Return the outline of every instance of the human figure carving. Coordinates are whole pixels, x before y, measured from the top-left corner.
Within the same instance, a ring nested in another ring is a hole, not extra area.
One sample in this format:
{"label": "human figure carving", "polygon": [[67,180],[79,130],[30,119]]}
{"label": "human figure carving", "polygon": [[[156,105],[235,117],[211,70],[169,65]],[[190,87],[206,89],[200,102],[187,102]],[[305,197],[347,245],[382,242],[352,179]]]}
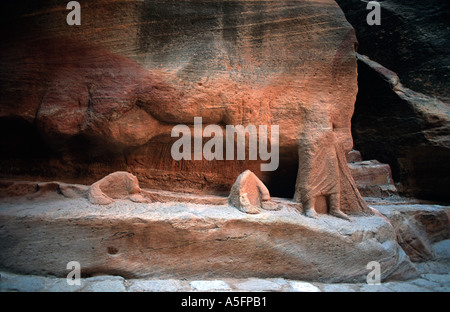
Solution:
{"label": "human figure carving", "polygon": [[310,111],[307,116],[305,128],[300,136],[298,148],[299,162],[299,166],[295,190],[294,200],[302,204],[305,215],[313,218],[317,218],[316,207],[318,197],[323,196],[325,197],[329,214],[343,219],[350,220],[349,216],[341,210],[341,204],[344,200],[350,211],[360,212],[368,214],[371,214],[371,210],[367,206],[359,193],[351,176],[345,160],[345,154],[335,132],[332,123],[328,118],[326,112],[316,111]]}

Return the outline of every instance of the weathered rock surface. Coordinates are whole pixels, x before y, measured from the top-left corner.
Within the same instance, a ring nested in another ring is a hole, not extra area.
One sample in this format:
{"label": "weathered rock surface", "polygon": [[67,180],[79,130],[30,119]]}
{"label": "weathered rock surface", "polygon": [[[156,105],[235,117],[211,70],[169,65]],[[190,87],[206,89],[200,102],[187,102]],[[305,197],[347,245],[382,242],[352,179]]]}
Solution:
{"label": "weathered rock surface", "polygon": [[90,186],[78,184],[70,184],[56,181],[50,182],[15,181],[9,180],[0,180],[0,198],[17,197],[24,197],[28,199],[31,199],[51,194],[60,194],[68,198],[87,197]]}
{"label": "weathered rock surface", "polygon": [[0,268],[7,271],[29,274],[67,276],[66,264],[70,261],[80,262],[83,276],[106,274],[120,275],[124,277],[180,278],[241,277],[281,277],[306,280],[345,282],[365,281],[367,273],[366,264],[371,261],[380,261],[383,280],[393,277],[408,278],[414,275],[414,269],[396,241],[396,236],[390,224],[383,218],[375,216],[354,217],[352,222],[322,215],[317,219],[307,218],[294,209],[287,206],[278,211],[261,210],[258,215],[246,214],[228,206],[214,206],[176,203],[135,203],[125,200],[117,200],[108,207],[93,205],[85,198],[68,199],[61,196],[50,200],[11,198],[3,199],[0,208]]}
{"label": "weathered rock surface", "polygon": [[437,258],[433,249],[433,244],[450,238],[450,207],[435,205],[419,205],[409,204],[407,205],[378,205],[374,206],[377,210],[389,219],[394,228],[397,235],[397,239],[400,245],[412,261],[417,262],[422,262],[427,260],[431,260]]}
{"label": "weathered rock surface", "polygon": [[[333,0],[288,2],[216,1],[189,1],[173,6],[171,1],[95,1],[82,2],[82,25],[71,27],[66,24],[66,3],[45,2],[27,6],[17,3],[2,4],[2,48],[0,52],[0,85],[3,93],[0,108],[0,147],[3,151],[0,156],[2,175],[27,175],[35,177],[61,177],[62,171],[67,182],[90,184],[113,171],[129,171],[139,178],[143,187],[199,193],[227,194],[238,175],[249,168],[278,196],[293,197],[299,159],[297,147],[302,134],[320,129],[346,152],[352,148],[350,122],[357,91],[356,79],[355,36],[338,5]],[[174,161],[170,154],[171,143],[170,130],[176,124],[192,125],[194,117],[203,117],[203,124],[234,125],[279,125],[280,163],[278,172],[260,172],[260,161]],[[341,199],[343,209],[365,211],[356,205],[349,205],[349,199],[344,195]],[[325,180],[337,186],[340,178],[336,171],[330,171]],[[353,195],[345,185],[343,193]]]}
{"label": "weathered rock surface", "polygon": [[249,170],[247,170],[240,174],[237,178],[231,189],[228,201],[230,205],[237,208],[243,212],[254,214],[260,212],[260,209],[273,210],[277,209],[277,205],[271,201],[270,194],[267,188],[256,175]]}
{"label": "weathered rock surface", "polygon": [[361,161],[349,163],[348,165],[357,187],[362,196],[383,197],[398,193],[394,184],[390,167],[388,164],[383,164],[376,160],[371,160],[369,161]]}
{"label": "weathered rock surface", "polygon": [[376,185],[393,184],[392,176],[391,171],[389,165],[383,164],[375,160],[371,160],[369,161],[362,161],[348,164],[357,185],[357,186],[370,185]]}
{"label": "weathered rock surface", "polygon": [[448,189],[450,182],[450,164],[448,160],[450,156],[450,109],[447,104],[436,99],[413,91],[403,86],[396,74],[388,69],[364,56],[359,56],[359,90],[352,127],[355,138],[355,147],[360,150],[364,159],[376,159],[391,166],[394,182],[400,182],[398,190],[415,197],[433,200],[450,201]]}
{"label": "weathered rock surface", "polygon": [[383,164],[376,160],[363,160],[360,152],[356,150],[352,150],[346,154],[347,163],[352,176],[359,191],[362,196],[378,198],[383,197],[388,197],[393,195],[397,195],[397,190],[395,186],[390,167],[388,164]]}
{"label": "weathered rock surface", "polygon": [[348,163],[358,162],[362,161],[362,157],[360,152],[356,150],[351,150],[346,154],[346,158]]}
{"label": "weathered rock surface", "polygon": [[115,199],[122,199],[127,198],[135,202],[147,202],[147,200],[140,194],[141,192],[137,178],[133,175],[127,172],[114,172],[91,185],[89,189],[88,197],[90,202],[94,204],[105,205],[113,203]]}

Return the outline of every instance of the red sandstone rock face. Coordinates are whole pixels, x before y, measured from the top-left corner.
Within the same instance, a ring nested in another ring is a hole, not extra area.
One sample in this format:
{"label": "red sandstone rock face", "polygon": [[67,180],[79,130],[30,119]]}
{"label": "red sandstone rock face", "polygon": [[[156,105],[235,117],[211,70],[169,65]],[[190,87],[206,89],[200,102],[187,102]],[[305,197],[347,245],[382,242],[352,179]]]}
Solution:
{"label": "red sandstone rock face", "polygon": [[[49,3],[22,8],[18,5],[6,5],[4,12],[11,12],[2,24],[11,30],[3,35],[4,43],[1,50],[0,81],[3,92],[0,111],[2,126],[2,149],[8,150],[1,160],[3,174],[9,174],[60,177],[62,170],[67,181],[92,182],[115,170],[126,170],[136,175],[145,187],[208,193],[227,193],[237,176],[249,168],[268,185],[288,185],[285,195],[293,195],[298,159],[297,147],[303,135],[330,136],[344,153],[351,149],[350,121],[357,90],[356,82],[355,35],[335,1],[303,1],[294,2],[203,1],[181,2],[174,6],[169,1],[90,1],[81,3],[82,26],[67,26],[65,7]],[[280,167],[276,172],[260,172],[259,161],[174,161],[170,154],[171,143],[170,131],[175,124],[193,124],[193,117],[203,117],[203,124],[236,125],[279,125]],[[339,174],[339,170],[322,176],[336,186],[348,172]],[[337,160],[332,156],[325,165],[337,168]],[[352,198],[354,191],[345,185],[342,192]],[[307,150],[300,159],[309,162]],[[322,149],[305,139],[315,150]],[[352,206],[344,197],[345,207]]]}

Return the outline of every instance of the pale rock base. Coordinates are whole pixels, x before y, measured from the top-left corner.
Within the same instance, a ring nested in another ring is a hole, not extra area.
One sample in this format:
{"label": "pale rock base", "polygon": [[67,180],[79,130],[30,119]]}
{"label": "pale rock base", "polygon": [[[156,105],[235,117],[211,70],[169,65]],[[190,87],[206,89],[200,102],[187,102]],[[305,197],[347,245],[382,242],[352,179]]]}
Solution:
{"label": "pale rock base", "polygon": [[102,274],[120,275],[126,278],[213,278],[217,276],[235,278],[268,278],[272,277],[321,282],[365,282],[368,273],[367,264],[372,261],[380,261],[382,279],[387,280],[392,276],[399,280],[413,277],[416,272],[396,241],[396,235],[390,223],[384,218],[377,216],[354,217],[352,222],[321,214],[316,220],[302,215],[285,200],[276,199],[284,207],[277,211],[262,211],[255,215],[244,213],[227,205],[205,205],[172,202],[164,203],[137,203],[120,199],[107,206],[92,205],[87,198],[69,199],[55,193],[32,200],[21,198],[2,199],[0,213],[0,270],[25,274],[65,276],[70,272],[66,268],[68,261],[79,261],[83,277]]}

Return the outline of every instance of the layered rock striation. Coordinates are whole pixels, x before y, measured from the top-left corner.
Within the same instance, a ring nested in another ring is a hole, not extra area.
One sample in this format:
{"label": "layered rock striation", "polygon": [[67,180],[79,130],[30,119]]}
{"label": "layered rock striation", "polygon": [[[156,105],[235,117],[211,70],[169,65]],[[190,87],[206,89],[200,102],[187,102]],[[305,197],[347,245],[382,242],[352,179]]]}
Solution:
{"label": "layered rock striation", "polygon": [[[69,11],[61,4],[47,1],[32,5],[2,3],[2,48],[0,54],[0,83],[2,90],[0,113],[1,152],[0,166],[3,175],[49,179],[60,178],[63,171],[65,181],[89,184],[114,171],[127,171],[133,173],[145,187],[200,193],[227,194],[238,175],[248,169],[255,173],[276,196],[295,197],[308,202],[318,196],[331,197],[347,211],[370,212],[356,197],[347,169],[338,166],[337,156],[350,150],[352,146],[350,123],[357,91],[357,76],[354,32],[335,1],[258,2],[240,1],[185,1],[173,6],[172,1],[86,1],[81,4],[81,26],[70,26],[65,22]],[[261,160],[221,160],[175,161],[171,156],[171,147],[176,138],[171,138],[171,129],[178,124],[184,124],[191,128],[195,117],[201,117],[204,125],[279,126],[279,137],[269,144],[279,144],[279,165],[276,171],[260,171]],[[332,184],[311,195],[311,190],[298,190],[306,183]],[[320,175],[323,182],[312,180],[315,165],[335,168]],[[317,157],[328,150],[333,151],[324,164]],[[299,163],[308,163],[304,172],[297,174]],[[333,196],[337,193],[344,193],[343,199]]]}

